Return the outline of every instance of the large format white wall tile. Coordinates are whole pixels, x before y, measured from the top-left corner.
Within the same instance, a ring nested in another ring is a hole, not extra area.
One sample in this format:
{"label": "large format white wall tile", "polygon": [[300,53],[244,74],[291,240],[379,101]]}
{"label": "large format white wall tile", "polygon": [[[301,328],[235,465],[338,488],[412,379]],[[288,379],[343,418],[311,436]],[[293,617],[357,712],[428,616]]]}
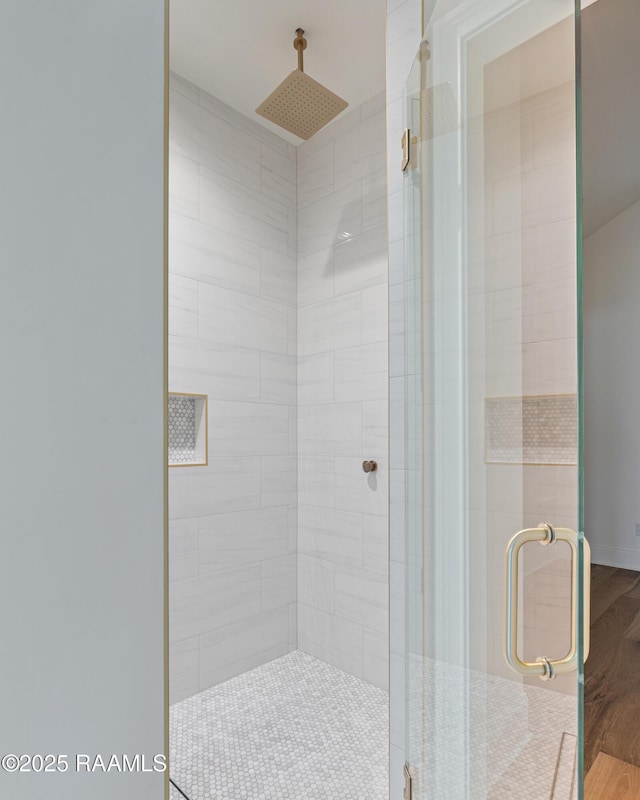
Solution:
{"label": "large format white wall tile", "polygon": [[298,303],[302,306],[332,298],[334,291],[333,277],[334,273],[334,247],[329,247],[311,253],[305,256],[299,256],[297,262],[297,277]]}
{"label": "large format white wall tile", "polygon": [[334,141],[332,140],[321,146],[303,146],[299,148],[298,168],[298,207],[302,208],[324,197],[331,195],[334,190]]}
{"label": "large format white wall tile", "polygon": [[170,275],[179,275],[199,281],[257,296],[261,293],[261,251],[258,245],[250,241],[173,212],[169,218],[169,251]]}
{"label": "large format white wall tile", "polygon": [[200,691],[284,654],[290,650],[289,641],[289,607],[284,607],[259,613],[237,622],[199,636],[200,665],[199,684]]}
{"label": "large format white wall tile", "polygon": [[330,403],[332,404],[301,406],[298,413],[298,441],[299,451],[306,456],[315,453],[321,455],[345,454],[360,452],[362,439],[362,408],[360,403]]}
{"label": "large format white wall tile", "polygon": [[198,518],[178,519],[169,521],[169,580],[173,581],[196,576],[198,572]]}
{"label": "large format white wall tile", "polygon": [[227,455],[287,455],[289,451],[289,406],[260,403],[248,403],[219,401],[209,403],[209,442],[210,452],[218,456]]}
{"label": "large format white wall tile", "polygon": [[198,692],[199,664],[199,655],[198,636],[193,637],[175,642],[169,645],[169,659],[171,674],[169,702],[173,703],[190,696]]}
{"label": "large format white wall tile", "polygon": [[288,156],[295,161],[295,149],[281,137],[227,105],[203,90],[199,90],[199,101],[201,106],[213,115],[220,117],[229,123],[236,126],[276,151]]}
{"label": "large format white wall tile", "polygon": [[200,186],[199,211],[200,221],[240,237],[248,239],[262,246],[287,253],[289,246],[289,215],[287,206],[272,199],[267,203],[263,194],[259,191],[248,189],[244,184],[201,166],[200,171]]}
{"label": "large format white wall tile", "polygon": [[298,392],[297,399],[299,405],[312,405],[322,403],[331,403],[335,401],[334,384],[334,353],[330,351],[317,354],[299,357],[297,365],[297,376]]}
{"label": "large format white wall tile", "polygon": [[[385,118],[384,109],[380,109],[355,127],[336,138],[334,150],[334,185],[336,190],[358,179],[369,179],[385,167],[386,143]],[[384,188],[378,193],[384,195]]]}
{"label": "large format white wall tile", "polygon": [[345,512],[326,507],[299,505],[298,532],[300,553],[320,558],[335,564],[350,564],[358,566],[362,565],[363,539],[363,522],[361,514]]}
{"label": "large format white wall tile", "polygon": [[356,236],[362,232],[362,198],[361,181],[356,181],[312,203],[298,209],[298,256],[304,256],[331,247],[348,237]]}
{"label": "large format white wall tile", "polygon": [[299,310],[298,327],[298,355],[308,355],[352,346],[362,343],[362,300],[360,292],[353,292],[345,296],[333,298],[306,306]]}
{"label": "large format white wall tile", "polygon": [[174,642],[207,632],[260,612],[260,565],[248,565],[239,568],[172,582],[169,600],[169,631],[170,641]]}
{"label": "large format white wall tile", "polygon": [[305,157],[310,151],[322,146],[327,143],[335,140],[346,132],[359,125],[362,119],[362,106],[358,106],[350,109],[347,113],[339,115],[337,119],[314,135],[313,139],[302,143],[298,149],[300,158]]}
{"label": "large format white wall tile", "polygon": [[388,690],[389,684],[389,637],[387,632],[381,632],[363,628],[363,679],[383,689]]}
{"label": "large format white wall tile", "polygon": [[297,601],[297,557],[296,552],[268,559],[261,561],[261,606],[262,610],[276,609],[293,604]]}
{"label": "large format white wall tile", "polygon": [[198,285],[196,281],[177,275],[170,275],[168,289],[169,335],[191,339],[197,338],[198,328]]}
{"label": "large format white wall tile", "polygon": [[257,401],[261,401],[261,352],[239,347],[169,336],[169,361],[170,365],[169,384],[170,391],[180,391],[207,394],[209,399]]}
{"label": "large format white wall tile", "polygon": [[341,118],[339,126],[332,126],[299,147],[298,170],[298,538],[299,646],[313,654],[381,686],[387,686],[388,638],[386,631],[387,597],[388,523],[386,508],[385,468],[368,479],[361,467],[363,458],[374,458],[385,465],[388,447],[388,355],[387,288],[388,276],[384,98],[382,94]]}
{"label": "large format white wall tile", "polygon": [[335,480],[334,456],[311,455],[307,456],[300,452],[297,459],[298,471],[298,503],[302,506],[334,507]]}
{"label": "large format white wall tile", "polygon": [[371,572],[376,572],[386,576],[389,576],[389,536],[387,516],[380,516],[365,514],[363,518],[363,568]]}
{"label": "large format white wall tile", "polygon": [[[298,646],[380,686],[386,686],[387,521],[385,508],[387,448],[387,252],[384,94],[371,99],[296,149],[176,76],[172,76],[172,152],[174,156],[170,251],[172,326],[170,373],[172,390],[208,393],[210,466],[172,471],[170,493],[173,550],[176,557],[171,634],[176,660],[175,697],[206,687]],[[378,459],[381,472],[368,477],[360,469],[363,457]]]}
{"label": "large format white wall tile", "polygon": [[364,400],[377,401],[385,400],[388,394],[387,342],[378,343],[335,351],[334,360],[335,402],[366,401]]}
{"label": "large format white wall tile", "polygon": [[385,166],[362,177],[362,193],[363,197],[362,218],[362,226],[363,232],[380,227],[387,229],[387,171]]}
{"label": "large format white wall tile", "polygon": [[383,400],[373,401],[365,400],[362,405],[363,411],[362,423],[363,431],[362,452],[369,458],[379,459],[387,454],[389,434],[389,407],[388,398]]}
{"label": "large format white wall tile", "polygon": [[387,576],[355,568],[338,567],[335,574],[335,611],[338,615],[383,633],[388,633],[388,604],[387,589],[388,585]]}
{"label": "large format white wall tile", "polygon": [[[255,190],[260,189],[260,142],[240,126],[230,122],[202,107],[199,102],[195,102],[176,92],[172,92],[170,98],[170,143],[173,150],[205,167]],[[172,180],[172,165],[170,161],[170,180]]]}
{"label": "large format white wall tile", "polygon": [[195,103],[199,103],[200,96],[200,92],[199,88],[174,72],[169,72],[169,83],[170,91],[174,91]]}
{"label": "large format white wall tile", "polygon": [[230,623],[247,618],[261,609],[261,565],[253,564],[236,569],[232,569],[209,576],[201,576],[198,580],[199,596],[198,600],[199,616],[199,633],[205,633]]}
{"label": "large format white wall tile", "polygon": [[388,342],[389,334],[389,289],[386,281],[380,285],[367,288],[362,293],[362,340],[363,344],[375,342]]}
{"label": "large format white wall tile", "polygon": [[169,485],[169,518],[199,517],[219,513],[243,510],[260,507],[260,466],[254,457],[214,457],[210,454],[208,466],[176,468],[171,470]]}
{"label": "large format white wall tile", "polygon": [[172,151],[170,161],[171,167],[169,201],[169,211],[187,217],[197,219],[199,206],[199,167],[198,162],[181,154],[177,151]]}
{"label": "large format white wall tile", "polygon": [[179,699],[282,654],[297,645],[297,596],[296,341],[296,151],[288,143],[172,74],[170,109],[170,213],[169,236],[170,314],[169,389],[209,395],[209,466],[170,471],[170,562],[171,648],[170,679],[172,699]]}
{"label": "large format white wall tile", "polygon": [[362,627],[351,621],[298,602],[298,631],[299,647],[306,652],[358,677],[363,677],[362,646]]}
{"label": "large format white wall tile", "polygon": [[335,458],[335,505],[337,509],[386,517],[388,513],[388,479],[386,465],[386,453],[383,457],[377,458],[378,468],[376,472],[365,474],[361,466],[362,456],[356,456],[344,457],[340,456]]}
{"label": "large format white wall tile", "polygon": [[263,195],[279,202],[295,210],[296,205],[296,182],[297,176],[296,159],[292,157],[289,150],[285,153],[262,142],[260,152],[261,191]]}
{"label": "large format white wall tile", "polygon": [[298,602],[289,605],[289,645],[290,649],[294,649],[298,647]]}
{"label": "large format white wall tile", "polygon": [[335,566],[333,562],[300,553],[298,557],[298,574],[299,578],[298,601],[328,613],[335,613]]}
{"label": "large format white wall tile", "polygon": [[286,304],[290,307],[296,307],[296,260],[292,255],[288,255],[263,247],[261,251],[261,297],[274,300]]}
{"label": "large format white wall tile", "polygon": [[261,387],[261,399],[263,403],[274,403],[290,405],[296,405],[296,356],[285,355],[263,352],[261,356],[261,369],[260,373]]}
{"label": "large format white wall tile", "polygon": [[295,455],[280,456],[274,455],[262,455],[261,460],[261,508],[286,505],[290,507],[297,505],[297,460]]}
{"label": "large format white wall tile", "polygon": [[[399,561],[390,560],[389,567],[390,605],[392,609],[404,609],[405,605],[405,565]],[[389,649],[392,659],[394,654],[400,658],[404,657],[406,644],[405,635],[405,624],[398,624],[398,619],[390,615],[389,622]],[[404,621],[403,615],[400,620]]]}
{"label": "large format white wall tile", "polygon": [[199,288],[199,339],[219,345],[223,344],[240,346],[252,349],[287,354],[289,348],[288,307],[283,304],[233,291],[200,283]]}
{"label": "large format white wall tile", "polygon": [[289,554],[288,507],[282,506],[271,508],[259,508],[254,510],[201,517],[198,521],[199,549],[199,566],[201,574],[223,570],[231,566],[248,564]]}

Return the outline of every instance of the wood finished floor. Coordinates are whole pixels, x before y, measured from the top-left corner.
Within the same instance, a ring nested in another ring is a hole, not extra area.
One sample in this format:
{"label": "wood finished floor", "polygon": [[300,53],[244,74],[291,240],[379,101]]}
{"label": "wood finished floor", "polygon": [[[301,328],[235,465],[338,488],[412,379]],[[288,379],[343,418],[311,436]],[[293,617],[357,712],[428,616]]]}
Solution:
{"label": "wood finished floor", "polygon": [[[640,794],[612,794],[603,788],[607,780],[613,786],[619,780],[612,775],[620,773],[621,766],[615,760],[640,769],[640,573],[593,564],[591,594],[591,649],[585,668],[585,772],[588,776],[585,788],[592,787],[586,794],[587,800],[621,800],[628,797],[640,798]],[[618,778],[631,791],[640,774],[629,769],[627,778]],[[594,767],[593,777],[588,773]]]}
{"label": "wood finished floor", "polygon": [[637,800],[640,795],[640,769],[625,762],[600,752],[587,776],[585,783],[585,797],[589,800]]}

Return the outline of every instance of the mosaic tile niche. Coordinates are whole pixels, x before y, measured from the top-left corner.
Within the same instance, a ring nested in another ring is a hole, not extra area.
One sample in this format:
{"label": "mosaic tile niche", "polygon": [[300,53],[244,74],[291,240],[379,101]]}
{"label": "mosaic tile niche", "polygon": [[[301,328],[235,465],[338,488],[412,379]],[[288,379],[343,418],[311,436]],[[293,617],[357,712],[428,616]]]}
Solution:
{"label": "mosaic tile niche", "polygon": [[207,397],[203,395],[194,395],[174,393],[170,393],[168,400],[168,450],[169,466],[204,466],[208,463],[207,450]]}
{"label": "mosaic tile niche", "polygon": [[486,398],[486,462],[493,463],[543,464],[552,465],[575,465],[577,461],[577,395],[551,395],[497,398]]}

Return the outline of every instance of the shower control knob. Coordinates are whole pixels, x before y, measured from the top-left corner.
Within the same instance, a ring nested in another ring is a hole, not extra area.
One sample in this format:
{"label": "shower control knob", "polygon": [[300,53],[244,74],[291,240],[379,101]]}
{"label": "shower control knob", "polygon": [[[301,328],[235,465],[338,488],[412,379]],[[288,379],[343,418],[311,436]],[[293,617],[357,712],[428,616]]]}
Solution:
{"label": "shower control knob", "polygon": [[370,461],[365,460],[362,464],[363,471],[366,473],[374,472],[377,471],[377,462],[374,460],[368,460]]}

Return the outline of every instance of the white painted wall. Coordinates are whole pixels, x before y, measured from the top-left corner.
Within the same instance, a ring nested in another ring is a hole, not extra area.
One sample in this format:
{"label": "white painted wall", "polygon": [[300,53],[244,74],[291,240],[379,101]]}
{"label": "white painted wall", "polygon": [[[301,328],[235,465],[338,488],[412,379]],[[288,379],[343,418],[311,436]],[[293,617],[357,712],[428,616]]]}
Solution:
{"label": "white painted wall", "polygon": [[296,152],[294,146],[172,73],[170,97],[169,206],[169,390],[209,395],[209,466],[172,468],[169,472],[170,702],[177,701],[288,652],[296,646],[296,286]]}
{"label": "white painted wall", "polygon": [[[1,754],[156,754],[164,751],[163,537],[163,196],[164,4],[151,0],[37,2],[33,0],[5,0],[0,29],[0,90],[4,110],[0,136],[0,261],[3,279],[0,297],[0,359],[3,371],[2,411],[0,415],[2,544],[0,586],[2,658],[0,748]],[[63,774],[0,773],[0,796],[26,800],[43,798],[153,800],[163,797],[164,774],[80,774],[71,768]]]}
{"label": "white painted wall", "polygon": [[636,524],[640,523],[640,495],[638,491],[638,477],[640,473],[640,428],[637,424],[640,384],[634,356],[640,341],[640,314],[638,308],[640,289],[640,273],[638,269],[638,254],[640,250],[640,201],[630,207],[584,240],[584,311],[585,475],[585,534],[590,541],[594,563],[640,570],[640,537],[636,536]]}

